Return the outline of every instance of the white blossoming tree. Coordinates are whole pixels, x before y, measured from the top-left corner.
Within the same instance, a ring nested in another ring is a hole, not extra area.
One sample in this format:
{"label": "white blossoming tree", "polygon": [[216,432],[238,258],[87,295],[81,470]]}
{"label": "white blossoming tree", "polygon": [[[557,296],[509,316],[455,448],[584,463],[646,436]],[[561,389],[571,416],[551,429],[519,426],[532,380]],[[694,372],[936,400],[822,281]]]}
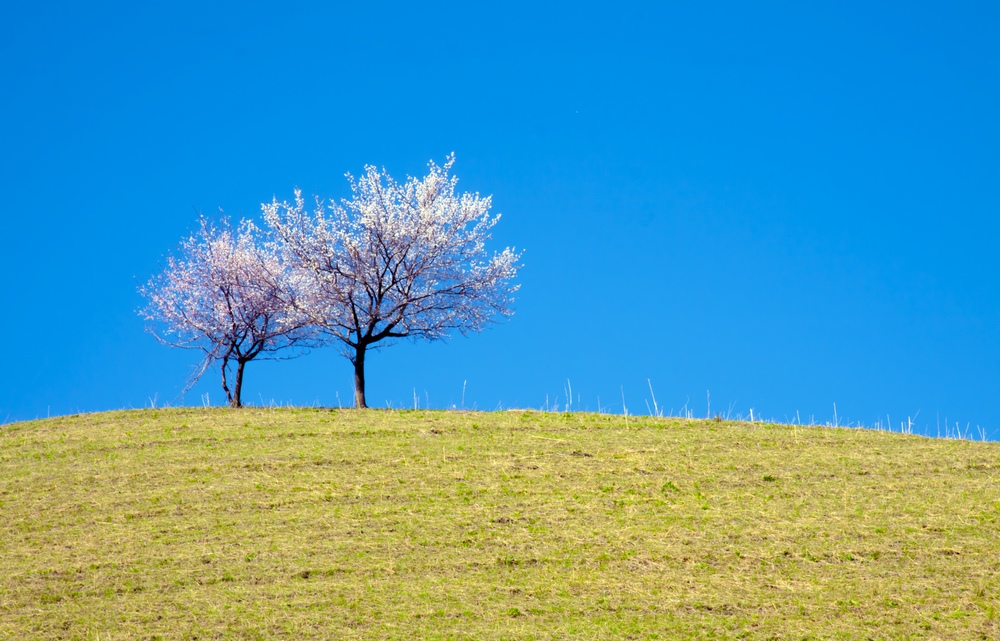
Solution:
{"label": "white blossoming tree", "polygon": [[[266,358],[281,350],[304,346],[310,337],[308,319],[297,307],[295,294],[289,274],[274,246],[260,240],[260,232],[252,222],[243,220],[235,231],[226,220],[218,228],[203,217],[197,231],[181,243],[178,257],[168,256],[166,269],[139,290],[148,302],[139,314],[152,323],[148,328],[160,341],[172,346],[197,349],[204,353],[204,360],[189,382],[189,389],[213,362],[221,362],[222,386],[231,407],[242,407],[241,395],[245,363],[259,357]],[[235,376],[231,389],[226,374],[235,364]]]}
{"label": "white blossoming tree", "polygon": [[454,331],[464,334],[481,331],[487,324],[512,314],[512,295],[519,287],[511,283],[518,270],[520,255],[510,248],[489,255],[484,246],[500,216],[490,216],[491,198],[470,193],[456,194],[457,178],[448,175],[454,161],[453,153],[442,167],[430,162],[428,175],[421,179],[409,177],[401,183],[370,165],[359,180],[348,175],[354,197],[339,203],[322,204],[317,198],[314,210],[308,211],[300,191],[296,189],[294,203],[274,201],[263,205],[264,216],[303,285],[299,304],[313,324],[338,341],[354,367],[355,406],[365,408],[365,352],[399,338],[442,339]]}

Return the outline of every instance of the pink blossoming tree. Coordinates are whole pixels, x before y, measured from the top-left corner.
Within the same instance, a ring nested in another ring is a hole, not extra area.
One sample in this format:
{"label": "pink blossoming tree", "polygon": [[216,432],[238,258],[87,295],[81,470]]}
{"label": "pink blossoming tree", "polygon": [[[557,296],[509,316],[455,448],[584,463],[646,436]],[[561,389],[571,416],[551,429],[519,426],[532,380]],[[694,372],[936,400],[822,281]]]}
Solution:
{"label": "pink blossoming tree", "polygon": [[469,193],[456,194],[457,178],[448,175],[455,158],[452,154],[442,167],[430,162],[428,175],[421,179],[409,177],[401,183],[370,165],[359,180],[349,176],[353,197],[340,203],[316,201],[315,208],[309,212],[298,189],[293,203],[275,201],[263,205],[264,216],[279,243],[299,285],[298,307],[316,327],[338,342],[354,367],[355,406],[365,408],[365,352],[400,338],[443,339],[455,331],[464,334],[481,331],[487,324],[512,314],[512,295],[519,287],[511,283],[518,270],[520,255],[510,248],[489,255],[484,246],[500,216],[490,216],[491,198]]}
{"label": "pink blossoming tree", "polygon": [[[242,221],[235,231],[226,220],[218,228],[202,217],[198,230],[181,243],[177,258],[169,255],[166,269],[140,289],[148,304],[139,314],[152,323],[148,328],[160,341],[172,346],[201,350],[205,358],[189,383],[189,389],[213,362],[221,362],[222,386],[231,407],[242,407],[241,395],[245,363],[259,357],[266,358],[282,350],[304,346],[310,337],[308,317],[299,310],[289,273],[273,245],[261,241],[259,231],[252,222]],[[231,389],[226,375],[235,364],[235,375]]]}

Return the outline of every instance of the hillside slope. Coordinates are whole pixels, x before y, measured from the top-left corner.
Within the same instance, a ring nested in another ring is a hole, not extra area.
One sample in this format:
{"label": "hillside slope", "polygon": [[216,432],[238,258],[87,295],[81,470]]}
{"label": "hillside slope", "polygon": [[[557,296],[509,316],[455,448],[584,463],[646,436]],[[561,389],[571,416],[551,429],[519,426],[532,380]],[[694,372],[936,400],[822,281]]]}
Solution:
{"label": "hillside slope", "polygon": [[282,409],[168,409],[82,415],[0,426],[0,638],[132,639],[691,638],[1000,638],[1000,444],[940,440],[871,431],[578,414]]}

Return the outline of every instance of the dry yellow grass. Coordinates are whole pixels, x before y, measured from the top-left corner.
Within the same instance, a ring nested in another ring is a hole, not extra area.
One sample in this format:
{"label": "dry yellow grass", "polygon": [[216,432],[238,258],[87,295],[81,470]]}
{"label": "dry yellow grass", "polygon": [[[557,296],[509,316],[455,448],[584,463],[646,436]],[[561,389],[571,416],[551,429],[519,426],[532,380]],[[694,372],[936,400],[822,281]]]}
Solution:
{"label": "dry yellow grass", "polygon": [[1000,445],[905,436],[874,431],[629,417],[587,414],[340,411],[305,409],[169,409],[74,416],[0,426],[0,639],[478,639],[741,638],[754,639],[998,639],[1000,633]]}

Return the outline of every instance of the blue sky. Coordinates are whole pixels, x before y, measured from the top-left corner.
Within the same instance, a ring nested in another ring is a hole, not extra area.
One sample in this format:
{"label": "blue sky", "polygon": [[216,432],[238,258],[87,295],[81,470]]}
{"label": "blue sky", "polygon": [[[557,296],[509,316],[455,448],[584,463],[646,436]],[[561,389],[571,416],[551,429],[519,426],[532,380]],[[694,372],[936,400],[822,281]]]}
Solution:
{"label": "blue sky", "polygon": [[[454,151],[461,189],[494,194],[497,245],[525,249],[516,316],[474,337],[388,347],[368,359],[368,400],[374,406],[454,405],[468,408],[565,406],[568,379],[576,408],[595,410],[645,412],[650,381],[661,409],[706,415],[709,392],[714,412],[820,422],[858,423],[915,420],[915,430],[935,434],[947,421],[1000,438],[1000,75],[1000,7],[995,3],[550,3],[473,3],[371,4],[287,3],[280,8],[252,3],[4,4],[1,8],[0,184],[4,196],[0,331],[6,342],[0,378],[0,422],[125,407],[224,401],[214,371],[182,399],[179,395],[198,355],[161,346],[144,331],[137,290],[204,213],[257,217],[261,201],[290,198],[294,187],[330,198],[348,195],[343,173],[376,163],[401,178]],[[290,361],[249,364],[244,395],[249,402],[335,406],[351,398],[351,365],[332,347]]]}

